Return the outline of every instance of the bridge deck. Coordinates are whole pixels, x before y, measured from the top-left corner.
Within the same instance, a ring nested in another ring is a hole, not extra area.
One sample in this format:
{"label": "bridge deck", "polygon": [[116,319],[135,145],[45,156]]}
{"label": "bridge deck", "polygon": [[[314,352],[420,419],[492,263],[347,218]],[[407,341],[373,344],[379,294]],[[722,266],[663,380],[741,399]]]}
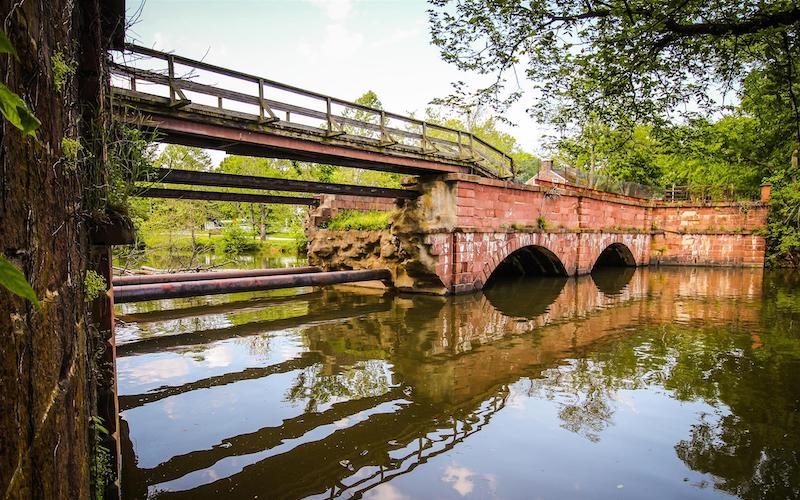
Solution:
{"label": "bridge deck", "polygon": [[158,131],[161,141],[221,150],[234,154],[280,158],[411,174],[448,173],[471,173],[494,178],[509,178],[515,173],[511,157],[469,133],[332,97],[198,61],[128,44],[116,61],[111,63],[114,112],[117,119],[144,129]]}

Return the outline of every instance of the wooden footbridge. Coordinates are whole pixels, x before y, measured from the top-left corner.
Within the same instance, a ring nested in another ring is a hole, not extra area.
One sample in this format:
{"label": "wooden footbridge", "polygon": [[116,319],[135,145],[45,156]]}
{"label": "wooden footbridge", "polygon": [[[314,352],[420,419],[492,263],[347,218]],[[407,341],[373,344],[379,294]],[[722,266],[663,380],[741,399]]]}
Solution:
{"label": "wooden footbridge", "polygon": [[[515,167],[510,156],[470,133],[277,82],[269,79],[134,45],[126,45],[126,50],[116,54],[111,63],[111,92],[116,120],[144,129],[157,132],[159,141],[220,150],[233,154],[297,160],[415,175],[451,173],[469,173],[492,178],[513,178]],[[357,194],[358,187],[326,187],[309,183],[299,187],[308,192],[330,192],[332,188],[348,194]],[[265,187],[278,179],[262,179],[258,187]]]}

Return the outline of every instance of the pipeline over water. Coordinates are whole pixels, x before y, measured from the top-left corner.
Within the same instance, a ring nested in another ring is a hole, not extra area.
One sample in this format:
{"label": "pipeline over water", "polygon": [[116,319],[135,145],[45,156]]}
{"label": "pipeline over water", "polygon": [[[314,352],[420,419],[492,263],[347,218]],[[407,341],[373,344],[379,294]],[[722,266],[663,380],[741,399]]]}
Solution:
{"label": "pipeline over water", "polygon": [[372,270],[343,271],[329,272],[318,272],[292,275],[262,276],[235,278],[147,284],[120,286],[113,289],[114,303],[125,303],[143,301],[240,292],[323,285],[376,280],[391,280],[391,273],[386,269]]}
{"label": "pipeline over water", "polygon": [[321,268],[314,266],[305,266],[303,267],[277,268],[263,269],[233,270],[204,272],[170,273],[143,275],[119,276],[113,278],[112,284],[118,286],[175,282],[213,280],[218,279],[266,276],[272,276],[321,272]]}

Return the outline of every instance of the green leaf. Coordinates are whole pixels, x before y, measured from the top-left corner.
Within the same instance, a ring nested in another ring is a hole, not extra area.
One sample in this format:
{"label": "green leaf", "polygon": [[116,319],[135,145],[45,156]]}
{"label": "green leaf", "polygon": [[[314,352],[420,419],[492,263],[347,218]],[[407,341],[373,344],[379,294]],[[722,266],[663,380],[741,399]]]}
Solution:
{"label": "green leaf", "polygon": [[7,53],[12,55],[15,59],[19,59],[16,51],[11,42],[4,32],[0,29],[0,53]]}
{"label": "green leaf", "polygon": [[0,284],[11,292],[30,301],[39,309],[41,309],[41,305],[33,289],[26,279],[23,273],[19,270],[4,257],[0,255]]}
{"label": "green leaf", "polygon": [[23,100],[0,82],[0,113],[13,125],[22,131],[24,135],[29,135],[35,138],[35,130],[40,126],[40,122],[29,109]]}

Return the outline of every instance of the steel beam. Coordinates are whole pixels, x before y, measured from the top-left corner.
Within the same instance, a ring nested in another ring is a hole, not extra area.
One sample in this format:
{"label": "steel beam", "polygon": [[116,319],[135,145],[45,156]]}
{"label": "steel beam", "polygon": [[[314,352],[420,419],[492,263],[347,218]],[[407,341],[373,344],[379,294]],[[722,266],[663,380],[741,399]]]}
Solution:
{"label": "steel beam", "polygon": [[290,275],[250,277],[150,284],[122,286],[113,290],[114,303],[125,303],[142,301],[251,291],[255,291],[306,286],[316,286],[363,281],[380,280],[386,281],[391,279],[391,273],[386,269],[368,270],[325,272]]}
{"label": "steel beam", "polygon": [[112,283],[115,287],[120,286],[146,284],[191,281],[199,281],[219,279],[266,276],[272,276],[322,272],[321,268],[314,266],[265,269],[233,270],[227,270],[207,272],[168,273],[145,275],[117,276],[113,278]]}
{"label": "steel beam", "polygon": [[128,114],[118,106],[114,108],[117,118],[138,128],[150,130],[159,135],[160,142],[222,150],[232,154],[274,158],[283,158],[327,164],[416,175],[456,173],[469,173],[475,168],[470,162],[423,158],[421,154],[396,152],[392,154],[366,149],[354,149],[352,145],[339,144],[330,139],[323,142],[319,138],[315,141],[287,135],[278,135],[278,130],[251,130],[235,120],[216,119],[186,111],[165,109],[165,106],[153,106],[153,111],[145,104],[122,101],[137,111],[136,115]]}
{"label": "steel beam", "polygon": [[205,191],[182,190],[178,189],[154,188],[147,188],[134,195],[138,197],[214,201],[221,201],[272,204],[283,204],[316,206],[319,204],[319,200],[315,198],[282,196],[266,195],[242,193],[236,193]]}
{"label": "steel beam", "polygon": [[411,199],[418,196],[419,192],[414,190],[338,184],[255,176],[167,169],[156,169],[144,180],[160,183],[250,189],[257,189],[294,192],[329,194],[340,194],[356,196]]}

